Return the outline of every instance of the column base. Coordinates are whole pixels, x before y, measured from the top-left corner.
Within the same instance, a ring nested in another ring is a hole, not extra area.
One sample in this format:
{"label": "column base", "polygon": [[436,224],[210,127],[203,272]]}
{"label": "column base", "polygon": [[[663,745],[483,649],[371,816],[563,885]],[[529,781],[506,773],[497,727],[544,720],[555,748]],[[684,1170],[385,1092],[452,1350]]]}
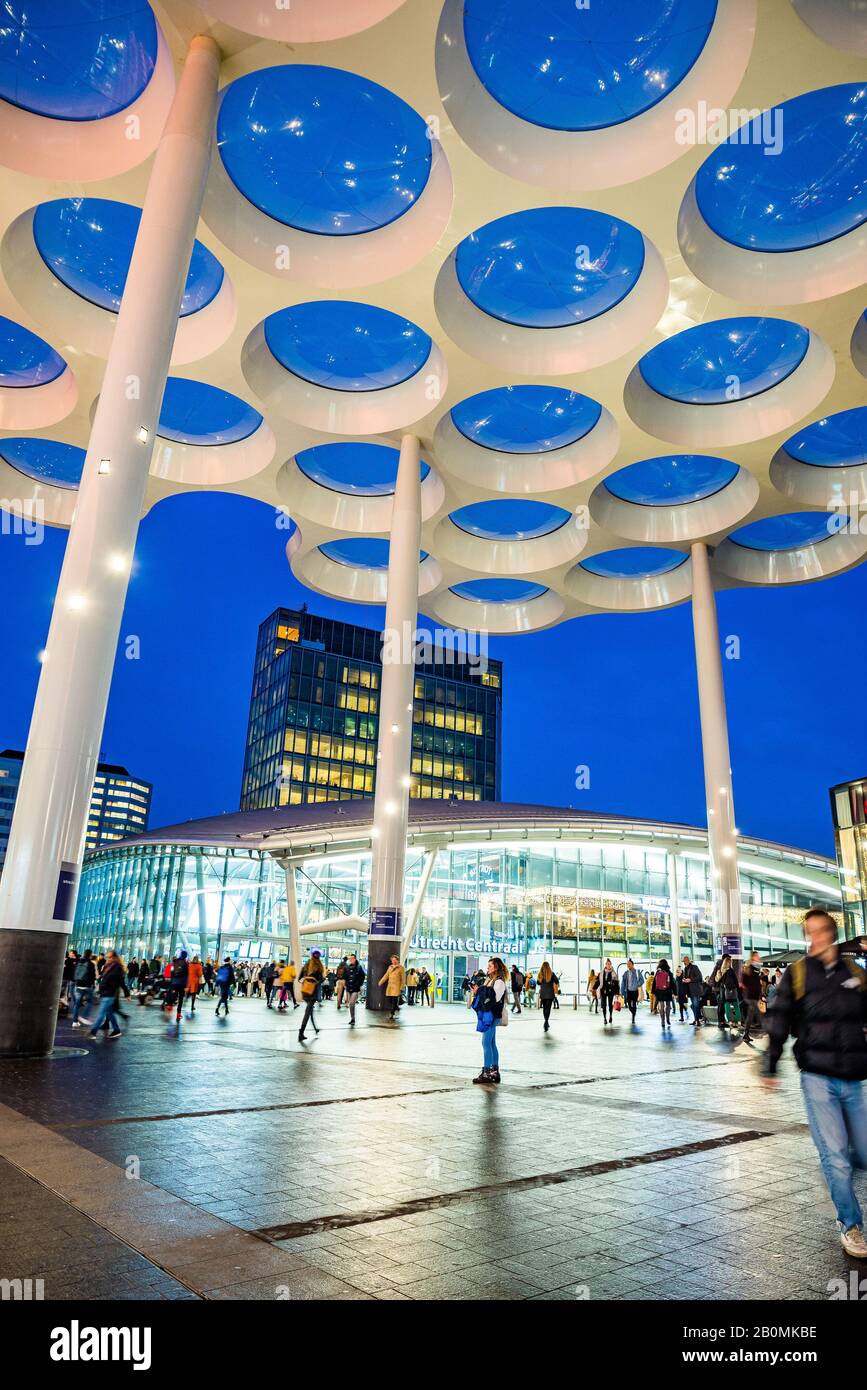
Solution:
{"label": "column base", "polygon": [[52,1052],[57,1021],[63,967],[66,951],[67,931],[2,929],[0,933],[0,1057],[46,1057]]}
{"label": "column base", "polygon": [[366,996],[366,1008],[371,1011],[385,1012],[388,1007],[384,986],[380,986],[379,981],[389,966],[391,956],[395,954],[400,955],[400,937],[368,937],[367,991]]}

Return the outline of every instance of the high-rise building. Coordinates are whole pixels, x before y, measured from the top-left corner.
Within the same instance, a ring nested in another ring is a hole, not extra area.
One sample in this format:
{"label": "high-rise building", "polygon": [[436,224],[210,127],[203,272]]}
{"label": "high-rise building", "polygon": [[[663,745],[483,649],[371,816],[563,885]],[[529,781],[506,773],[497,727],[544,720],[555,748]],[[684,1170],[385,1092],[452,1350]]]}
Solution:
{"label": "high-rise building", "polygon": [[867,927],[867,777],[831,787],[830,793],[835,843],[842,895],[844,919],[847,936],[864,934]]}
{"label": "high-rise building", "polygon": [[[260,625],[256,652],[241,795],[241,809],[372,797],[375,780],[382,636],[378,631],[300,611],[277,609]],[[453,649],[431,647],[419,654],[414,687],[411,796],[425,799],[500,800],[501,786],[502,663],[492,660],[461,661]]]}
{"label": "high-rise building", "polygon": [[[130,774],[126,768],[101,762],[97,768],[88,816],[85,849],[90,850],[147,830],[153,786]],[[0,872],[4,863],[24,755],[20,750],[5,749],[0,754]]]}

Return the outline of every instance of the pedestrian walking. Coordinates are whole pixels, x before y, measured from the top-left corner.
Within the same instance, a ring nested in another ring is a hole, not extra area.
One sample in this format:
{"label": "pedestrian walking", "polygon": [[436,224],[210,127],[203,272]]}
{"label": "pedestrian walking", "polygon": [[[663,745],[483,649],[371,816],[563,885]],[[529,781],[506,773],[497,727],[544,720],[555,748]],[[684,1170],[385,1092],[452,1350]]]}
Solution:
{"label": "pedestrian walking", "polygon": [[228,1017],[230,993],[235,983],[235,973],[231,958],[227,955],[215,975],[215,982],[219,995],[215,1013],[218,1018],[222,1007],[225,1011],[224,1017]]}
{"label": "pedestrian walking", "polygon": [[511,1012],[520,1014],[522,1012],[521,1005],[521,1000],[525,982],[525,977],[523,973],[516,964],[513,964],[510,974],[510,985],[512,993],[512,999]]}
{"label": "pedestrian walking", "polygon": [[599,984],[600,976],[592,967],[588,975],[587,994],[590,1012],[598,1014],[599,1008]]}
{"label": "pedestrian walking", "polygon": [[499,957],[492,957],[488,962],[484,983],[474,986],[473,1008],[477,1016],[476,1030],[482,1034],[483,1068],[479,1075],[473,1079],[474,1084],[499,1084],[501,1080],[497,1042],[497,1033],[508,1017],[504,1010],[507,990],[507,971],[504,963]]}
{"label": "pedestrian walking", "polygon": [[108,1038],[113,1039],[122,1036],[117,1017],[117,1000],[125,975],[125,969],[121,958],[114,950],[108,950],[104,967],[99,977],[97,988],[99,999],[99,1007],[88,1037],[96,1038],[99,1031],[104,1025],[108,1025]]}
{"label": "pedestrian walking", "polygon": [[341,1009],[346,990],[346,972],[348,961],[346,956],[344,956],[336,969],[336,1002],[337,1012]]}
{"label": "pedestrian walking", "polygon": [[356,955],[352,954],[348,960],[345,973],[346,999],[349,1010],[349,1026],[354,1027],[356,1022],[355,1011],[359,996],[365,980],[366,974]]}
{"label": "pedestrian walking", "polygon": [[209,995],[213,996],[215,984],[215,967],[210,957],[208,957],[203,968],[203,978]]}
{"label": "pedestrian walking", "polygon": [[627,961],[627,967],[620,983],[620,989],[624,996],[627,1008],[631,1014],[633,1028],[636,1024],[636,1012],[640,994],[644,981],[643,975],[635,966],[633,961],[630,957]]}
{"label": "pedestrian walking", "polygon": [[619,984],[617,974],[609,957],[605,962],[599,981],[599,993],[602,1001],[603,1019],[603,1026],[607,1023],[613,1023],[613,1006],[615,998],[619,995]]}
{"label": "pedestrian walking", "polygon": [[81,1017],[83,1011],[88,1011],[92,1003],[94,987],[96,982],[96,970],[90,949],[85,949],[77,964],[74,979],[71,1022],[73,1028],[79,1028],[85,1023],[91,1020]]}
{"label": "pedestrian walking", "polygon": [[554,973],[549,963],[545,960],[539,968],[537,979],[540,1003],[544,1019],[543,1032],[548,1033],[550,1026],[550,1014],[556,1000],[556,990],[559,986],[559,979]]}
{"label": "pedestrian walking", "polygon": [[278,980],[279,988],[278,1011],[285,1011],[289,1000],[293,1002],[293,1012],[298,1006],[295,996],[294,985],[297,975],[295,963],[291,960],[287,963],[281,962]]}
{"label": "pedestrian walking", "polygon": [[187,984],[187,997],[190,1002],[190,1017],[195,1013],[196,1000],[202,986],[203,974],[203,967],[198,955],[194,956],[188,967]]}
{"label": "pedestrian walking", "polygon": [[702,1024],[702,1003],[704,992],[704,982],[701,971],[688,955],[684,955],[682,969],[687,991],[694,1016],[694,1027],[699,1028]]}
{"label": "pedestrian walking", "polygon": [[744,1026],[743,1041],[749,1045],[752,1041],[752,1033],[762,1031],[762,1019],[761,1006],[764,1000],[761,973],[761,965],[759,953],[754,950],[745,964],[741,976],[741,989],[743,1000],[743,1020]]}
{"label": "pedestrian walking", "polygon": [[406,973],[407,1004],[412,1007],[416,1001],[416,996],[419,980],[418,972],[414,967],[410,967]]}
{"label": "pedestrian walking", "polygon": [[739,996],[739,983],[730,956],[725,955],[722,959],[716,978],[718,994],[718,1014],[722,1010],[724,1022],[722,1026],[730,1029],[730,1034],[736,1032],[740,1019]]}
{"label": "pedestrian walking", "polygon": [[686,980],[684,976],[683,967],[679,966],[676,971],[675,976],[675,996],[679,1010],[679,1022],[683,1023],[687,1020],[686,1013],[689,1003],[689,993]]}
{"label": "pedestrian walking", "polygon": [[380,987],[385,986],[385,993],[390,1012],[389,1021],[396,1022],[400,1001],[400,997],[403,991],[406,979],[405,972],[398,955],[392,954],[389,964],[379,981]]}
{"label": "pedestrian walking", "polygon": [[667,960],[663,958],[658,963],[654,978],[654,992],[657,1003],[657,1010],[660,1017],[661,1031],[670,1030],[671,1010],[675,982]]}
{"label": "pedestrian walking", "polygon": [[286,962],[280,961],[279,967],[274,961],[269,961],[266,966],[263,974],[264,990],[266,1005],[269,1009],[273,1007],[273,997],[280,970]]}
{"label": "pedestrian walking", "polygon": [[426,1003],[433,1008],[433,1001],[430,995],[430,988],[432,983],[432,979],[426,967],[423,967],[419,975],[419,980],[417,988],[417,993],[420,999],[422,1006]]}
{"label": "pedestrian walking", "polygon": [[175,1006],[176,1020],[179,1024],[182,1014],[183,1001],[186,995],[189,968],[187,951],[182,949],[176,955],[171,964],[169,979],[169,987],[166,993],[164,1007],[165,1012],[170,1013]]}
{"label": "pedestrian walking", "polygon": [[305,1032],[308,1022],[312,1024],[315,1034],[319,1032],[314,1015],[315,1007],[321,998],[322,989],[326,976],[325,968],[321,958],[321,952],[314,948],[301,970],[299,977],[301,994],[305,1009],[298,1035],[299,1041],[305,1041]]}
{"label": "pedestrian walking", "polygon": [[809,952],[785,971],[764,1021],[770,1040],[763,1060],[766,1085],[778,1084],[777,1072],[783,1047],[789,1034],[796,1038],[794,1054],[801,1073],[801,1086],[811,1133],[834,1206],[843,1249],[856,1259],[867,1260],[862,1211],[853,1186],[854,1169],[867,1170],[867,1104],[863,1084],[867,1076],[867,973],[838,950],[836,921],[823,909],[811,908],[805,916],[804,930]]}

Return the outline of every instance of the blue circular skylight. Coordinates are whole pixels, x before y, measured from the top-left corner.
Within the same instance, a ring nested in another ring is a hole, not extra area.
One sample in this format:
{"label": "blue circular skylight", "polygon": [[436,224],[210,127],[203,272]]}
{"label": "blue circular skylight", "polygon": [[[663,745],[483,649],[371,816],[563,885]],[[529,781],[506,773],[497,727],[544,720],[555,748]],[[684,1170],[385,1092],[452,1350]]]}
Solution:
{"label": "blue circular skylight", "polygon": [[856,407],[821,419],[803,429],[785,441],[783,447],[787,455],[802,463],[822,467],[837,467],[867,464],[867,407]]}
{"label": "blue circular skylight", "polygon": [[68,121],[98,120],[124,110],[140,96],[151,79],[157,56],[157,27],[151,8],[144,0],[4,0],[0,22],[0,99],[38,115]]}
{"label": "blue circular skylight", "polygon": [[628,502],[650,506],[676,505],[696,502],[717,493],[733,481],[739,470],[736,464],[718,457],[699,455],[676,455],[650,458],[628,466],[616,472],[605,480],[605,486],[614,496]]}
{"label": "blue circular skylight", "polygon": [[490,389],[467,398],[452,408],[451,418],[458,431],[475,444],[488,449],[517,454],[529,454],[554,450],[574,443],[590,432],[600,420],[602,407],[592,398],[563,388],[535,385],[525,385]]}
{"label": "blue circular skylight", "polygon": [[[386,570],[388,566],[389,554],[389,540],[380,538],[358,537],[352,537],[323,543],[318,549],[329,558],[343,565],[359,568]],[[419,558],[421,562],[428,558],[428,553],[421,550]]]}
{"label": "blue circular skylight", "polygon": [[264,322],[265,339],[272,354],[285,368],[301,378],[318,386],[339,391],[374,391],[396,386],[416,375],[427,362],[432,346],[430,337],[409,320],[381,308],[357,302],[333,300],[299,304],[273,313]]}
{"label": "blue circular skylight", "polygon": [[64,489],[75,489],[79,486],[86,454],[85,450],[69,444],[41,437],[22,437],[0,439],[0,456],[12,467],[30,479]]}
{"label": "blue circular skylight", "polygon": [[[363,442],[337,442],[308,448],[296,454],[295,461],[302,472],[319,485],[341,493],[363,496],[379,496],[392,494],[395,488],[399,459],[399,450],[389,446]],[[420,467],[420,476],[423,481],[430,471],[429,465],[422,460]]]}
{"label": "blue circular skylight", "polygon": [[58,378],[66,368],[66,362],[48,343],[23,326],[0,315],[0,388],[26,388],[44,385]]}
{"label": "blue circular skylight", "polygon": [[536,500],[503,498],[473,503],[460,508],[450,514],[451,521],[462,530],[481,538],[493,540],[526,540],[544,536],[556,531],[570,520],[572,513],[564,508]]}
{"label": "blue circular skylight", "polygon": [[537,583],[518,579],[493,577],[468,581],[451,586],[451,592],[461,597],[475,602],[498,603],[513,603],[526,602],[537,598],[548,592],[546,587]]}
{"label": "blue circular skylight", "polygon": [[551,129],[573,131],[599,129],[631,119],[658,103],[687,75],[703,49],[716,14],[717,0],[668,0],[663,4],[649,5],[647,0],[608,0],[579,7],[575,0],[548,0],[533,5],[526,0],[464,0],[464,34],[469,58],[479,79],[498,103],[522,119]]}
{"label": "blue circular skylight", "polygon": [[205,383],[178,377],[167,377],[156,433],[162,438],[189,445],[220,445],[234,443],[249,437],[262,423],[262,415],[246,402],[229,392]]}
{"label": "blue circular skylight", "polygon": [[391,223],[407,211],[423,192],[431,169],[431,142],[425,121],[401,99],[373,81],[350,72],[323,66],[289,64],[255,71],[233,81],[224,94],[217,121],[217,142],[229,177],[246,199],[279,223],[311,233],[341,235],[364,233]]}
{"label": "blue circular skylight", "polygon": [[[119,311],[142,211],[136,206],[116,201],[88,197],[59,199],[40,204],[34,212],[33,233],[38,252],[52,273],[68,288],[84,299],[113,313]],[[202,309],[214,299],[221,287],[224,276],[223,266],[202,243],[195,240],[180,311],[182,318]]]}
{"label": "blue circular skylight", "polygon": [[700,213],[710,228],[728,242],[751,251],[788,252],[822,245],[860,226],[867,218],[867,85],[852,83],[804,93],[762,114],[715,149],[701,165],[696,177],[695,192]]}
{"label": "blue circular skylight", "polygon": [[793,550],[817,544],[838,533],[846,519],[836,512],[802,512],[774,516],[751,523],[731,533],[729,540],[745,548],[766,552]]}
{"label": "blue circular skylight", "polygon": [[627,578],[640,579],[659,576],[671,572],[685,563],[688,557],[682,552],[670,549],[650,547],[628,547],[599,553],[580,561],[580,567],[592,574],[614,579]]}
{"label": "blue circular skylight", "polygon": [[694,404],[716,404],[758,395],[785,380],[802,362],[809,346],[809,331],[800,325],[776,318],[738,317],[709,322],[678,333],[658,344],[640,359],[639,370],[647,385],[658,394],[679,402]]}
{"label": "blue circular skylight", "polygon": [[629,223],[597,211],[568,207],[547,207],[510,214],[490,222],[462,240],[456,251],[456,275],[465,294],[481,311],[508,323],[536,328],[564,327],[593,319],[614,307],[634,288],[644,265],[644,243],[641,233]]}

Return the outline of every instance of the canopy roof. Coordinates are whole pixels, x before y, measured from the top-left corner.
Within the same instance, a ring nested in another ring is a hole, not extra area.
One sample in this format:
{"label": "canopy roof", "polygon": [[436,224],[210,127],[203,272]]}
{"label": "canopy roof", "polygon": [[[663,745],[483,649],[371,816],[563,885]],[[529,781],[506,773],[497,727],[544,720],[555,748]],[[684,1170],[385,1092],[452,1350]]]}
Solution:
{"label": "canopy roof", "polygon": [[296,0],[286,8],[258,0],[11,4],[0,37],[0,443],[0,496],[7,507],[40,505],[49,524],[68,525],[152,158],[187,43],[196,32],[213,32],[224,56],[214,155],[155,446],[146,509],[180,491],[229,490],[284,510],[274,537],[310,588],[355,602],[384,602],[386,536],[399,435],[411,428],[423,441],[421,610],[444,625],[518,633],[597,611],[640,611],[683,601],[691,595],[690,543],[709,542],[718,587],[800,582],[840,572],[867,556],[857,508],[867,502],[867,290],[867,85],[863,80],[864,24],[843,5],[833,45],[816,35],[787,0],[677,0],[654,9],[641,0],[577,7],[573,0]]}

